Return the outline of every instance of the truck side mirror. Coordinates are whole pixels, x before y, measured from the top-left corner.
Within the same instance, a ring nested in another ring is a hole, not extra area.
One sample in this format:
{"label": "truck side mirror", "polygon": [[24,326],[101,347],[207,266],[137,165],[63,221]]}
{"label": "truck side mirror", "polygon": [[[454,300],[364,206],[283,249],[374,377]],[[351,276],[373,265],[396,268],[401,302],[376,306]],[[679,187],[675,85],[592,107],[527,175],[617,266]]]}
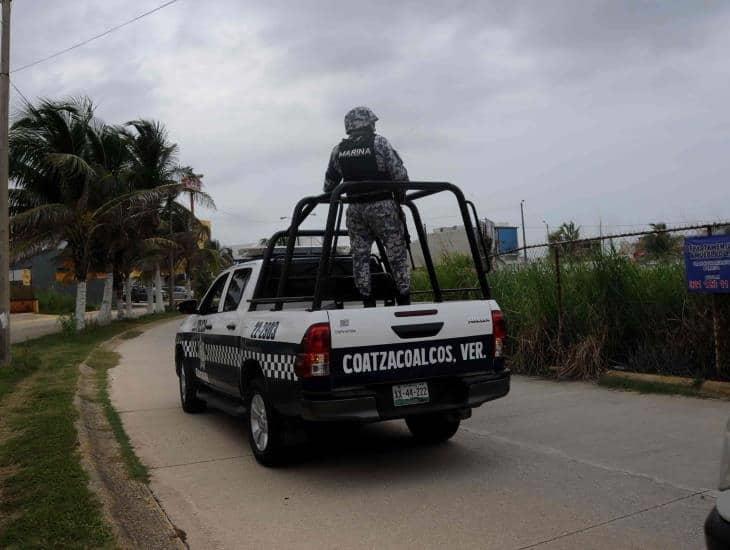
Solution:
{"label": "truck side mirror", "polygon": [[197,300],[192,299],[190,300],[185,300],[179,303],[177,308],[180,313],[185,314],[193,314],[197,312]]}

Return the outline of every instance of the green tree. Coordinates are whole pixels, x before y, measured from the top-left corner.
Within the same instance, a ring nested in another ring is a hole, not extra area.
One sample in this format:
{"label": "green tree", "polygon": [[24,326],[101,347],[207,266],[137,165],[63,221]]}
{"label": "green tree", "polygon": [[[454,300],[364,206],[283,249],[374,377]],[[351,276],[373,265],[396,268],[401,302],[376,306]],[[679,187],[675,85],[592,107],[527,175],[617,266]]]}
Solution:
{"label": "green tree", "polygon": [[666,259],[681,254],[682,238],[666,232],[667,227],[665,223],[659,223],[649,224],[653,231],[652,233],[640,237],[636,248],[643,253],[643,257],[649,260],[657,260]]}
{"label": "green tree", "polygon": [[221,271],[233,264],[233,260],[232,251],[228,248],[222,247],[217,240],[210,239],[205,242],[204,246],[197,250],[191,260],[191,270],[194,276],[195,290],[196,295],[200,300],[203,295],[214,279]]}
{"label": "green tree", "polygon": [[162,198],[179,191],[179,184],[173,184],[143,191],[130,190],[122,173],[127,170],[126,147],[119,147],[119,132],[94,118],[94,106],[90,100],[82,98],[63,101],[41,101],[38,106],[27,105],[13,124],[10,133],[10,172],[14,187],[10,195],[11,218],[10,222],[12,253],[15,258],[27,257],[65,243],[65,252],[72,261],[77,284],[76,311],[76,326],[80,331],[85,326],[86,282],[90,270],[105,261],[103,252],[111,228],[122,213],[129,218],[156,208]]}
{"label": "green tree", "polygon": [[137,225],[139,240],[157,238],[156,246],[147,249],[146,257],[147,261],[155,261],[154,274],[157,308],[162,307],[162,282],[160,265],[165,263],[167,267],[170,307],[173,305],[174,274],[181,258],[176,258],[179,249],[190,250],[189,242],[191,238],[185,235],[191,232],[199,234],[201,224],[190,211],[176,201],[181,192],[189,193],[194,202],[210,208],[215,206],[211,197],[202,191],[186,188],[183,182],[186,178],[199,177],[190,166],[181,167],[178,163],[178,146],[170,141],[166,128],[159,122],[148,120],[136,120],[127,123],[127,143],[130,156],[129,177],[130,188],[136,190],[166,188],[171,189],[159,203],[156,211],[147,219],[141,219]]}
{"label": "green tree", "polygon": [[600,250],[600,243],[596,241],[573,242],[581,239],[581,228],[572,221],[563,223],[556,231],[549,234],[549,242],[554,245],[550,250],[559,249],[562,258],[569,259],[583,259]]}

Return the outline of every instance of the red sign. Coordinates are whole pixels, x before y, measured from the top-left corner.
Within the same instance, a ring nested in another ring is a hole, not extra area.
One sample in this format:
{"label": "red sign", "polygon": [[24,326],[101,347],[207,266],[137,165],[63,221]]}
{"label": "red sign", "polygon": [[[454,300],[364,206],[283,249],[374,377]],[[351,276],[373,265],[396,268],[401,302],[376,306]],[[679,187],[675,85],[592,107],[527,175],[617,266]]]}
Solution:
{"label": "red sign", "polygon": [[193,191],[200,191],[202,187],[201,177],[195,176],[186,176],[181,179],[181,183],[184,187],[186,189]]}

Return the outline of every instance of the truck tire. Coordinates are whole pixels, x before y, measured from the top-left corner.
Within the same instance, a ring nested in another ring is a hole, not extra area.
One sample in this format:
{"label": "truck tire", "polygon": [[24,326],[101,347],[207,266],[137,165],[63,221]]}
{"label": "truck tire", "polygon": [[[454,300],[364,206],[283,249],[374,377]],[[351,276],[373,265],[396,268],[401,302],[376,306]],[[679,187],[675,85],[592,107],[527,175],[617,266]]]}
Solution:
{"label": "truck tire", "polygon": [[434,413],[430,414],[417,415],[406,418],[406,423],[413,437],[421,443],[436,444],[444,442],[450,439],[457,431],[460,425],[460,419],[452,414],[448,413]]}
{"label": "truck tire", "polygon": [[206,403],[197,397],[197,390],[198,384],[193,369],[183,363],[180,367],[179,382],[180,398],[183,411],[192,414],[201,412],[206,409]]}
{"label": "truck tire", "polygon": [[284,429],[282,420],[271,404],[265,384],[263,379],[259,377],[250,382],[246,400],[246,415],[249,443],[254,456],[259,463],[265,466],[274,466],[283,463],[283,433]]}

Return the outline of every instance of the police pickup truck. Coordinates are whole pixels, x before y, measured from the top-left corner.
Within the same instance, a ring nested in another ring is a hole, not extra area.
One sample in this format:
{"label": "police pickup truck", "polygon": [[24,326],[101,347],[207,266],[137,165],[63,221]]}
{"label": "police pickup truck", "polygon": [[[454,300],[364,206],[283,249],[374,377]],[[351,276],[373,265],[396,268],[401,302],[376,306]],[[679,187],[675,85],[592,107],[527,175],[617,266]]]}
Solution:
{"label": "police pickup truck", "polygon": [[[269,465],[285,461],[291,434],[324,422],[370,422],[403,418],[414,437],[425,442],[442,442],[452,437],[473,408],[509,393],[510,375],[501,353],[506,336],[504,319],[497,303],[490,298],[485,274],[488,268],[488,249],[471,219],[478,220],[475,209],[452,184],[428,182],[366,182],[375,193],[399,188],[404,206],[410,210],[421,243],[426,243],[415,199],[445,191],[456,195],[474,261],[478,288],[441,289],[427,245],[421,247],[432,288],[411,305],[394,306],[395,288],[381,243],[370,261],[376,308],[363,308],[353,281],[351,257],[338,252],[337,239],[346,235],[340,228],[347,189],[364,182],[340,184],[331,195],[304,198],[296,205],[290,229],[274,234],[261,258],[237,264],[217,276],[200,303],[190,300],[179,305],[180,312],[189,314],[175,337],[175,364],[183,410],[192,414],[203,410],[207,404],[246,416],[252,453],[261,464]],[[300,230],[301,223],[320,204],[329,205],[327,224],[323,231]],[[321,236],[322,248],[298,249],[295,243],[300,236]],[[275,246],[285,240],[286,249]]]}

